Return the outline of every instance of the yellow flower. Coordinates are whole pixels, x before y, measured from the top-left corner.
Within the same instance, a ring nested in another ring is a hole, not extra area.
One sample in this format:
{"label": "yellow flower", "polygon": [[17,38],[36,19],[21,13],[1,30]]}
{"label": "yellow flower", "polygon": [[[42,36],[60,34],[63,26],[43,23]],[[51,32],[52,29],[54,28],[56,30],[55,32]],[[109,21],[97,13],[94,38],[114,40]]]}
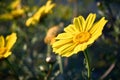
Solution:
{"label": "yellow flower", "polygon": [[12,9],[17,9],[21,4],[21,0],[14,0],[14,2],[13,0],[11,4],[10,2],[9,8]]}
{"label": "yellow flower", "polygon": [[14,17],[9,13],[3,13],[5,14],[0,14],[0,20],[12,20]]}
{"label": "yellow flower", "polygon": [[39,9],[33,16],[28,19],[27,18],[26,25],[27,26],[29,27],[30,25],[34,25],[38,23],[42,17],[51,12],[52,10],[51,9],[55,7],[55,6],[54,2],[53,4],[51,4],[51,0],[48,0],[46,4],[47,5],[44,5],[41,7]]}
{"label": "yellow flower", "polygon": [[80,16],[76,18],[74,18],[73,22],[74,23],[69,25],[65,28],[64,29],[65,32],[60,34],[56,37],[56,41],[54,42],[52,46],[53,48],[53,52],[62,56],[68,57],[74,54],[76,54],[81,51],[84,51],[87,47],[88,46],[94,42],[102,33],[103,28],[104,26],[107,22],[107,20],[105,20],[105,17],[101,18],[98,22],[94,23],[96,16],[96,14],[94,14],[90,13],[87,18],[86,20],[81,16]]}
{"label": "yellow flower", "polygon": [[17,17],[22,16],[25,12],[25,10],[23,9],[17,9],[13,10],[11,12],[2,14],[0,16],[0,20],[11,20]]}
{"label": "yellow flower", "polygon": [[6,58],[10,55],[11,55],[12,52],[10,51],[13,46],[15,43],[17,38],[16,33],[12,33],[12,34],[7,36],[6,39],[2,36],[0,36],[0,60],[2,58]]}
{"label": "yellow flower", "polygon": [[24,9],[15,9],[17,10],[12,10],[10,14],[14,17],[17,17],[22,15],[26,12],[25,11]]}

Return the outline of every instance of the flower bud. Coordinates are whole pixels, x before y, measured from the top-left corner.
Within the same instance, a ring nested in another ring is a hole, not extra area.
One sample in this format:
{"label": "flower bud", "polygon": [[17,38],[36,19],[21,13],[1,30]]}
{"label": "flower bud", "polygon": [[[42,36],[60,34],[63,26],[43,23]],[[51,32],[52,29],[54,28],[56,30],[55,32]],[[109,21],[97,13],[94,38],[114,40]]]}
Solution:
{"label": "flower bud", "polygon": [[56,60],[55,56],[49,56],[46,58],[46,62],[50,64],[54,64]]}

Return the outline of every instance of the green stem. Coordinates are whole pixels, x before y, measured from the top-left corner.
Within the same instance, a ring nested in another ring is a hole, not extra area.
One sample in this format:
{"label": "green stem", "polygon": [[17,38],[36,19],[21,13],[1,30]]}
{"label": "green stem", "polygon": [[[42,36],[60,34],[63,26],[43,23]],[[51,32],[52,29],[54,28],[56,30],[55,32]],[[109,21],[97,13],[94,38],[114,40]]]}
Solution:
{"label": "green stem", "polygon": [[58,64],[59,62],[59,66],[61,74],[63,74],[63,69],[62,60],[60,56],[58,56],[58,62],[59,60]]}
{"label": "green stem", "polygon": [[17,80],[18,80],[18,73],[14,68],[10,61],[6,58],[5,60],[8,65],[12,70],[15,74]]}
{"label": "green stem", "polygon": [[82,53],[84,53],[85,60],[87,71],[88,80],[90,80],[91,75],[91,71],[89,58],[86,50]]}
{"label": "green stem", "polygon": [[48,44],[47,47],[47,56],[50,56],[51,52],[51,45]]}
{"label": "green stem", "polygon": [[51,75],[53,69],[53,65],[51,63],[49,66],[49,70],[47,74],[48,75],[46,75],[44,80],[49,80],[49,76]]}

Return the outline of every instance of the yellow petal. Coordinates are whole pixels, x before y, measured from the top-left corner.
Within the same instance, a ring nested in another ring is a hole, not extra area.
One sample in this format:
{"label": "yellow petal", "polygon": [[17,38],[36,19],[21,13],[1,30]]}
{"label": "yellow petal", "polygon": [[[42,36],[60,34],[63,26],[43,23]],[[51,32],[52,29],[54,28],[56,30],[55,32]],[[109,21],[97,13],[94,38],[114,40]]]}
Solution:
{"label": "yellow petal", "polygon": [[46,14],[50,12],[53,7],[55,7],[55,4],[51,4],[51,1],[50,0],[46,3],[45,8],[45,12]]}
{"label": "yellow petal", "polygon": [[79,31],[80,32],[81,32],[85,29],[83,29],[85,25],[85,21],[83,17],[81,16],[77,17],[79,18],[74,18],[73,23],[75,25],[75,29]]}
{"label": "yellow petal", "polygon": [[71,34],[76,32],[75,27],[74,29],[75,25],[71,24],[69,25],[65,28],[64,29],[65,32],[67,33],[71,33]]}
{"label": "yellow petal", "polygon": [[71,51],[67,52],[66,53],[61,55],[63,57],[69,57],[73,55],[74,53]]}
{"label": "yellow petal", "polygon": [[85,31],[89,31],[91,28],[95,20],[96,16],[96,14],[91,14],[93,13],[89,14],[86,20],[86,22]]}
{"label": "yellow petal", "polygon": [[49,6],[50,5],[52,1],[50,0],[48,0],[46,4],[46,6]]}
{"label": "yellow petal", "polygon": [[85,43],[81,44],[79,44],[79,45],[75,47],[74,52],[74,53],[78,53],[79,51],[83,51],[87,48],[87,44]]}
{"label": "yellow petal", "polygon": [[10,55],[11,55],[12,52],[7,52],[4,54],[4,58],[6,58]]}
{"label": "yellow petal", "polygon": [[12,34],[7,36],[6,39],[6,46],[9,51],[15,43],[17,38],[16,33],[12,33]]}
{"label": "yellow petal", "polygon": [[37,23],[40,19],[45,13],[44,14],[45,8],[45,6],[41,6],[43,7],[40,7],[38,11],[33,15],[33,19],[36,20]]}
{"label": "yellow petal", "polygon": [[0,36],[0,48],[5,46],[5,41],[3,36]]}
{"label": "yellow petal", "polygon": [[75,47],[77,44],[72,43],[70,44],[72,45],[67,48],[61,51],[60,55],[66,57],[68,57],[74,54],[73,51]]}
{"label": "yellow petal", "polygon": [[71,40],[73,39],[64,39],[66,40],[61,40],[54,42],[52,46],[53,48],[63,46],[61,45],[67,44],[73,41]]}
{"label": "yellow petal", "polygon": [[[91,33],[89,34],[93,34],[97,32],[97,33],[101,32],[102,31],[104,26],[107,22],[107,19],[106,21],[104,17],[99,20],[99,21],[95,23],[89,32]],[[98,32],[98,31],[99,31],[100,32]]]}
{"label": "yellow petal", "polygon": [[57,53],[60,55],[64,54],[61,52],[65,52],[63,51],[73,45],[73,43],[68,43],[70,44],[66,44],[57,49],[56,52]]}
{"label": "yellow petal", "polygon": [[28,28],[31,24],[33,20],[32,16],[31,18],[27,19],[26,23],[25,23],[27,27],[28,25]]}
{"label": "yellow petal", "polygon": [[8,6],[12,9],[16,9],[19,5],[20,7],[21,1],[22,0],[16,0],[12,1],[12,3]]}
{"label": "yellow petal", "polygon": [[91,37],[88,41],[87,44],[92,44],[102,33],[103,28],[104,26],[107,22],[108,21],[104,19],[104,16],[102,19],[94,24],[92,29],[90,31]]}
{"label": "yellow petal", "polygon": [[81,16],[77,17],[79,18],[79,22],[80,26],[79,26],[82,31],[86,30],[85,29],[85,19]]}
{"label": "yellow petal", "polygon": [[11,11],[11,13],[10,14],[15,17],[17,17],[23,15],[25,11],[24,9],[19,9]]}
{"label": "yellow petal", "polygon": [[55,39],[69,39],[73,37],[74,36],[68,33],[62,33],[58,35]]}

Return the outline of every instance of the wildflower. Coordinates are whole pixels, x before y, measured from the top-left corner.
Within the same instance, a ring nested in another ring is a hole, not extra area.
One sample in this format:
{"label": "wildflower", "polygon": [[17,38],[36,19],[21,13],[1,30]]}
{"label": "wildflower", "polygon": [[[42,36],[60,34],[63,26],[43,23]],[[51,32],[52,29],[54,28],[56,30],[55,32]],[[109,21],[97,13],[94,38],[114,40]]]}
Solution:
{"label": "wildflower", "polygon": [[9,8],[12,9],[16,9],[20,7],[21,5],[21,0],[14,0],[14,2],[13,0],[11,4],[10,2]]}
{"label": "wildflower", "polygon": [[44,37],[44,42],[48,44],[52,44],[55,40],[55,38],[57,35],[59,31],[60,30],[58,26],[54,26],[50,28],[47,32],[47,34],[45,38]]}
{"label": "wildflower", "polygon": [[0,14],[0,20],[12,20],[17,17],[22,16],[25,12],[26,9],[25,8],[21,8],[21,0],[16,0],[14,1],[8,6],[10,9],[11,10],[6,13],[2,14]]}
{"label": "wildflower", "polygon": [[2,14],[0,16],[0,20],[11,20],[17,17],[22,16],[25,12],[25,10],[23,9],[17,9],[13,10],[11,12]]}
{"label": "wildflower", "polygon": [[42,17],[51,12],[51,9],[55,7],[55,6],[54,2],[53,4],[51,4],[51,0],[48,0],[46,4],[47,5],[44,5],[41,7],[39,9],[35,14],[26,21],[26,26],[34,25],[39,22]]}
{"label": "wildflower", "polygon": [[11,14],[7,13],[3,14],[0,14],[0,20],[12,20],[13,18],[13,16]]}
{"label": "wildflower", "polygon": [[101,18],[98,22],[94,23],[96,16],[96,14],[94,14],[90,13],[87,18],[86,20],[81,16],[80,16],[76,18],[74,18],[73,22],[74,23],[69,25],[65,28],[64,29],[65,32],[60,34],[55,38],[57,40],[53,43],[52,48],[53,46],[53,52],[62,56],[68,57],[74,54],[76,54],[81,51],[84,51],[87,47],[88,46],[94,42],[102,33],[103,28],[107,21],[106,19],[105,21],[105,17]]}
{"label": "wildflower", "polygon": [[2,58],[6,58],[10,55],[11,55],[12,52],[10,51],[13,46],[15,43],[17,38],[16,33],[11,33],[13,34],[9,35],[5,38],[2,36],[0,36],[0,60]]}
{"label": "wildflower", "polygon": [[24,9],[17,9],[12,11],[11,10],[11,14],[13,17],[17,17],[22,15],[26,12],[25,11]]}

